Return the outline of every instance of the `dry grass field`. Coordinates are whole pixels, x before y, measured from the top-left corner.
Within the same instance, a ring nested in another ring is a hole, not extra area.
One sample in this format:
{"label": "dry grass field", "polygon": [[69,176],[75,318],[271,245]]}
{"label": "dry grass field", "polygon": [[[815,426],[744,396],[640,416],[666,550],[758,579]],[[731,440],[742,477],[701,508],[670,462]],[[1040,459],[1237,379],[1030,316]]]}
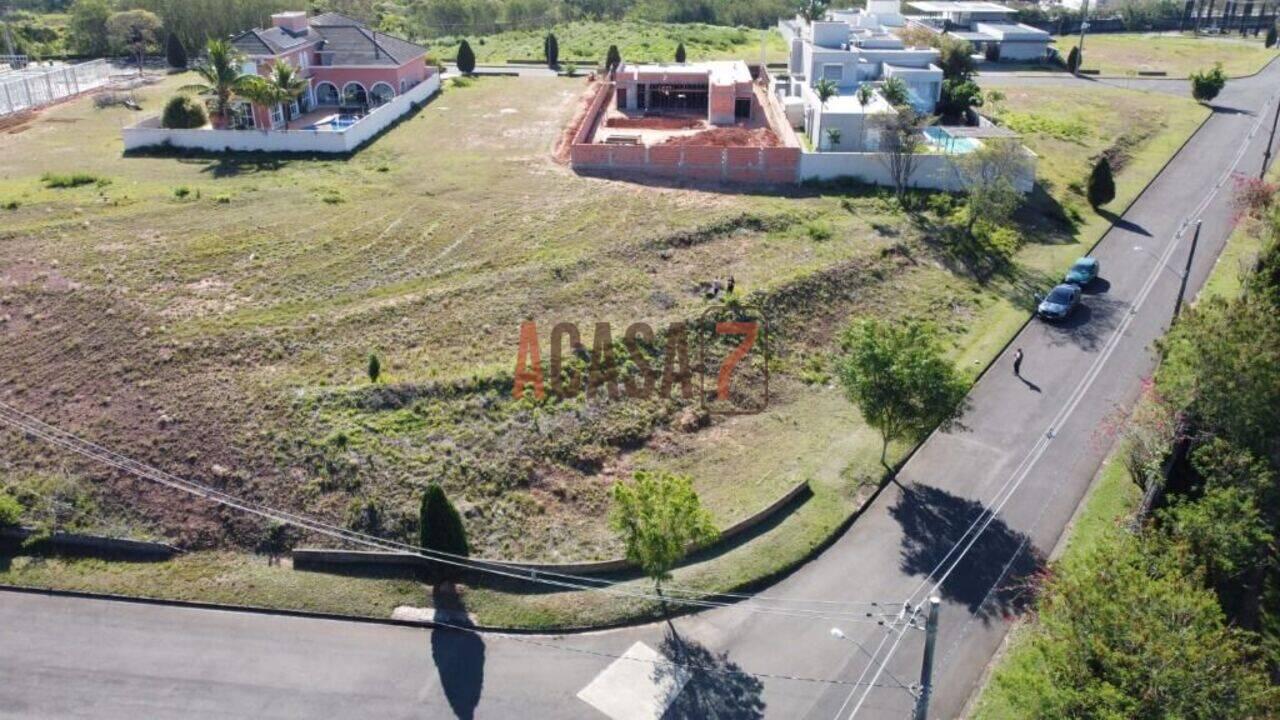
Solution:
{"label": "dry grass field", "polygon": [[[1141,71],[1161,71],[1174,78],[1187,78],[1194,72],[1211,68],[1220,61],[1229,77],[1254,74],[1277,55],[1277,50],[1264,47],[1262,36],[1245,38],[1236,35],[1195,37],[1188,35],[1149,33],[1109,33],[1090,35],[1086,38],[1083,68],[1099,70],[1103,75],[1135,75]],[[1078,38],[1064,38],[1056,45],[1064,58],[1078,43]]]}
{"label": "dry grass field", "polygon": [[[620,551],[605,525],[610,485],[640,468],[687,471],[721,527],[760,509],[801,480],[809,479],[814,494],[774,527],[695,562],[677,580],[709,589],[733,588],[795,563],[857,509],[864,485],[878,481],[878,440],[832,383],[829,358],[837,332],[856,317],[921,317],[939,324],[964,371],[975,375],[1027,317],[1028,283],[1048,282],[1106,227],[1069,188],[1088,156],[1111,149],[1110,129],[1143,117],[1153,130],[1125,146],[1117,209],[1142,186],[1205,112],[1189,100],[1121,91],[1101,104],[1106,121],[1062,140],[1042,102],[1061,89],[1010,94],[1008,109],[1036,127],[1024,130],[1051,182],[1024,219],[1026,244],[1011,275],[980,283],[938,246],[929,211],[907,216],[883,192],[853,187],[812,187],[779,192],[665,187],[579,177],[551,160],[552,149],[582,90],[581,81],[558,78],[486,78],[444,93],[351,159],[121,157],[119,129],[137,114],[81,101],[58,107],[0,139],[0,400],[176,474],[362,530],[409,540],[422,487],[439,480],[461,507],[476,556],[558,560],[612,557]],[[554,322],[666,325],[699,316],[709,305],[698,285],[732,273],[743,298],[769,306],[777,336],[772,405],[766,413],[701,424],[677,402],[515,402],[509,396],[520,324],[535,319],[545,339]],[[254,548],[267,530],[261,523],[83,463],[12,434],[2,434],[0,483],[27,488],[72,484],[85,499],[73,526],[172,539],[197,550],[168,577],[156,567],[84,563],[13,563],[0,581],[201,597],[235,596],[244,602],[377,614],[414,597],[417,586],[335,578],[332,598],[314,598],[314,583],[226,550]],[[646,610],[567,593],[515,597],[481,588],[467,602],[488,621],[551,625],[609,619]],[[139,94],[153,112],[185,78],[173,77]],[[44,176],[86,174],[79,187],[54,189]],[[365,377],[368,354],[376,352],[385,370],[376,386]]]}

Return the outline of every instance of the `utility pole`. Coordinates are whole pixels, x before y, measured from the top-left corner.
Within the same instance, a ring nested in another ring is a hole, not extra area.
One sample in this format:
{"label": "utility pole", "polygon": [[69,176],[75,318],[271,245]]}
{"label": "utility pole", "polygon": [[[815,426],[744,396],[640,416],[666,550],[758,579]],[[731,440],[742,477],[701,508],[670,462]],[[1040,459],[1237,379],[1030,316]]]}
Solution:
{"label": "utility pole", "polygon": [[1173,316],[1173,321],[1177,321],[1183,301],[1200,233],[1202,221],[1197,219],[1195,231],[1193,236],[1184,271],[1181,277],[1180,287],[1176,301]]}
{"label": "utility pole", "polygon": [[931,596],[929,600],[929,613],[926,624],[926,638],[921,670],[921,690],[917,700],[914,716],[914,720],[927,720],[928,710],[932,688],[932,674],[939,617],[940,600],[939,596]]}
{"label": "utility pole", "polygon": [[1277,99],[1277,106],[1275,115],[1273,119],[1273,125],[1270,136],[1269,135],[1262,165],[1259,175],[1260,180],[1264,180],[1270,163],[1272,152],[1272,147],[1278,124],[1280,124],[1280,96]]}
{"label": "utility pole", "polygon": [[1077,76],[1084,63],[1084,49],[1085,33],[1088,26],[1088,16],[1089,4],[1088,0],[1084,0],[1082,4],[1082,10],[1080,30],[1080,37],[1078,45],[1078,62],[1076,70]]}

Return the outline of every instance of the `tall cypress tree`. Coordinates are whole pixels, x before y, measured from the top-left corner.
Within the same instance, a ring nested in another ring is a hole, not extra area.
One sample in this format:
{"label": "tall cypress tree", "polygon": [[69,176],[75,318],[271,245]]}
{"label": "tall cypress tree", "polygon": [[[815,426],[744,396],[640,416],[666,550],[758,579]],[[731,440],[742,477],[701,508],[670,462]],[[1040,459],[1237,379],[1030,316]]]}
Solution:
{"label": "tall cypress tree", "polygon": [[170,67],[175,68],[186,68],[188,65],[188,57],[185,48],[179,38],[175,33],[170,33],[168,37],[166,49],[167,61]]}
{"label": "tall cypress tree", "polygon": [[553,67],[558,67],[558,41],[554,33],[549,33],[544,40],[544,53],[548,66]]}
{"label": "tall cypress tree", "polygon": [[608,48],[605,64],[605,71],[609,73],[615,72],[622,62],[620,52],[616,44]]}
{"label": "tall cypress tree", "polygon": [[1068,55],[1067,62],[1067,67],[1068,71],[1074,74],[1079,68],[1081,61],[1081,55],[1078,46],[1073,46]]}
{"label": "tall cypress tree", "polygon": [[1103,156],[1094,167],[1090,175],[1087,190],[1087,196],[1091,206],[1095,208],[1108,203],[1114,199],[1116,191],[1112,169],[1107,158]]}
{"label": "tall cypress tree", "polygon": [[682,64],[686,62],[686,51],[684,46],[682,42],[679,43],[675,52],[675,62]]}
{"label": "tall cypress tree", "polygon": [[[449,500],[441,486],[434,482],[429,484],[422,498],[420,510],[419,544],[423,548],[451,554],[464,556],[469,554],[469,550],[464,527],[460,514]],[[453,568],[453,566],[441,564],[439,568]]]}
{"label": "tall cypress tree", "polygon": [[471,74],[475,70],[476,60],[475,55],[471,47],[467,41],[463,40],[460,45],[457,55],[456,62],[460,72],[467,75]]}

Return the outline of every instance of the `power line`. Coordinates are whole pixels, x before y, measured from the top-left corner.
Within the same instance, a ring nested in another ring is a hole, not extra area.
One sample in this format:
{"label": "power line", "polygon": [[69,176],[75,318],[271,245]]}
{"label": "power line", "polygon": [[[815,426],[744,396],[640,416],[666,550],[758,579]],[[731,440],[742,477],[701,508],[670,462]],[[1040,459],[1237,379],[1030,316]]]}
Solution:
{"label": "power line", "polygon": [[[0,422],[102,463],[140,477],[226,506],[347,542],[389,551],[406,553],[444,564],[505,577],[575,590],[594,590],[613,595],[706,608],[731,607],[730,603],[707,600],[665,596],[620,588],[619,583],[562,573],[538,571],[495,561],[482,561],[367,535],[234,496],[219,490],[184,479],[127,457],[67,432],[0,402]],[[874,619],[877,613],[755,607],[743,602],[741,608],[750,612],[814,619],[843,619],[847,621],[884,625],[884,619]]]}

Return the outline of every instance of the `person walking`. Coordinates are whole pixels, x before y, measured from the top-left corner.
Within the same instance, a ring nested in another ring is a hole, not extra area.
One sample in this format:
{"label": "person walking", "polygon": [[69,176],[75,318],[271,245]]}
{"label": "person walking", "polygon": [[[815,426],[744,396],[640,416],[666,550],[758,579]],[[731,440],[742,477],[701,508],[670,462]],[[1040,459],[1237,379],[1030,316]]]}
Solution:
{"label": "person walking", "polygon": [[1013,358],[1013,369],[1015,376],[1021,378],[1020,371],[1022,361],[1024,356],[1021,348],[1017,348]]}

